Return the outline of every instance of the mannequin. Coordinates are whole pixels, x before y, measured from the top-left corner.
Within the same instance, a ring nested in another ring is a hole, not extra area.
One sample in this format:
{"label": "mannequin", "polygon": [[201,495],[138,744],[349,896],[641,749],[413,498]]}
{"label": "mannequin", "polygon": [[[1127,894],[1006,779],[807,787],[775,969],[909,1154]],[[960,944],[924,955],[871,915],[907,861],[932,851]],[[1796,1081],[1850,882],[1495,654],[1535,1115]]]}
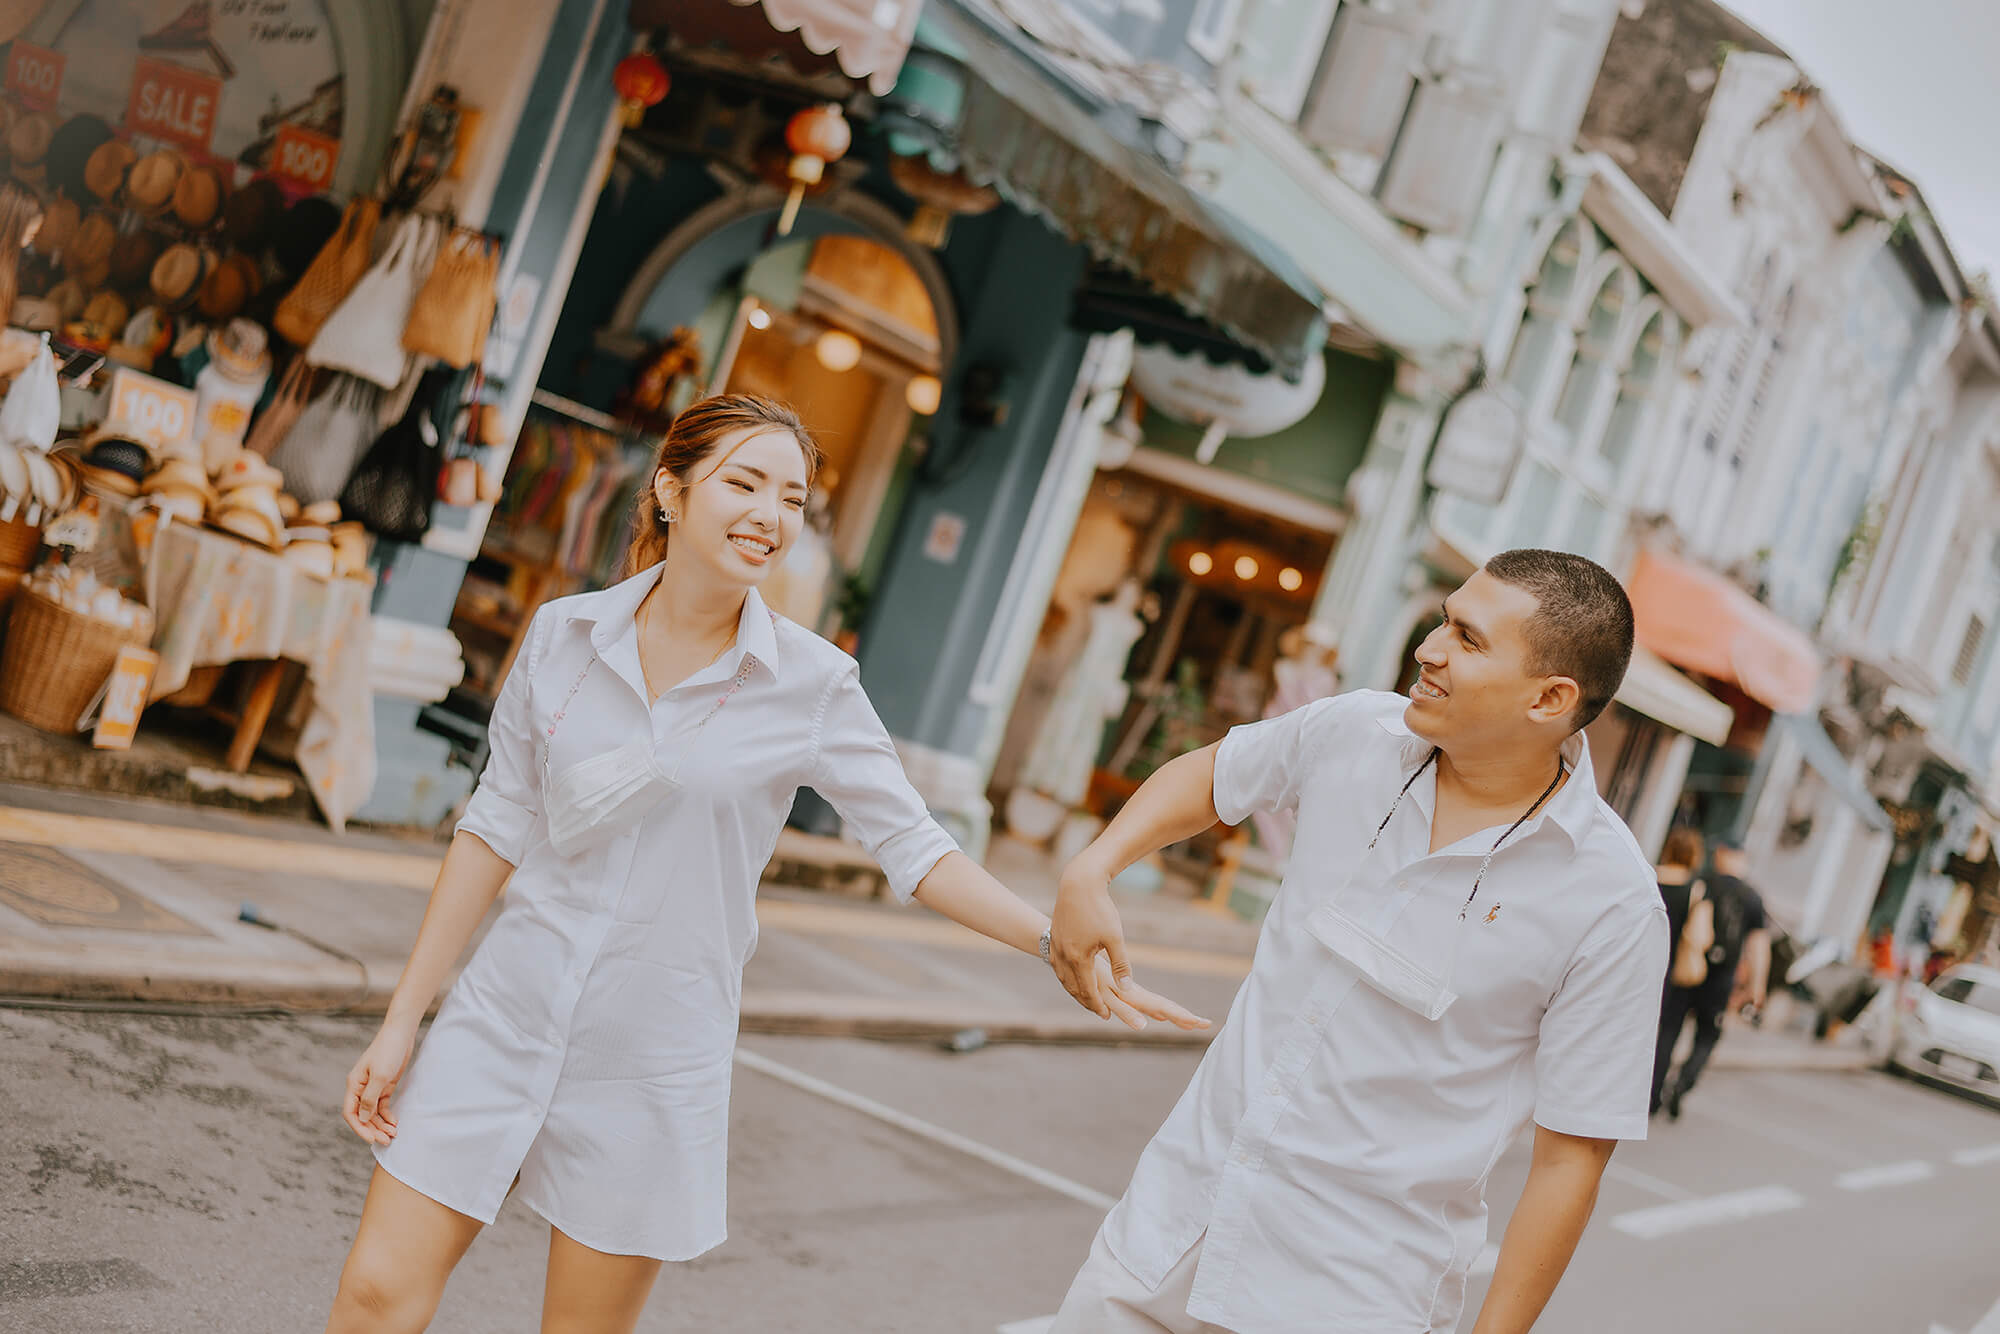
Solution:
{"label": "mannequin", "polygon": [[1142,591],[1137,579],[1126,578],[1109,599],[1090,607],[1088,636],[1081,652],[1062,680],[1020,773],[1020,784],[1043,793],[1066,806],[1075,807],[1084,799],[1106,724],[1123,712],[1127,700],[1126,663],[1135,645],[1146,626],[1138,612]]}

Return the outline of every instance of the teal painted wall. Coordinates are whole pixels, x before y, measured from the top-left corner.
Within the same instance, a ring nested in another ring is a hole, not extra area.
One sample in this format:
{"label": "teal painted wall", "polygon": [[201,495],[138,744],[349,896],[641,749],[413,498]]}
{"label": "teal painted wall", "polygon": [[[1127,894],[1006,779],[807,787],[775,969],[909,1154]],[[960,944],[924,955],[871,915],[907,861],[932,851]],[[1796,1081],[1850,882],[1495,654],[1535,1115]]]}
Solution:
{"label": "teal painted wall", "polygon": [[[1314,409],[1292,427],[1261,438],[1225,438],[1211,466],[1276,485],[1323,504],[1341,505],[1347,481],[1362,460],[1393,379],[1393,364],[1330,350],[1326,353],[1327,385]],[[1144,436],[1148,446],[1193,459],[1202,429],[1176,422],[1157,411],[1148,411]]]}

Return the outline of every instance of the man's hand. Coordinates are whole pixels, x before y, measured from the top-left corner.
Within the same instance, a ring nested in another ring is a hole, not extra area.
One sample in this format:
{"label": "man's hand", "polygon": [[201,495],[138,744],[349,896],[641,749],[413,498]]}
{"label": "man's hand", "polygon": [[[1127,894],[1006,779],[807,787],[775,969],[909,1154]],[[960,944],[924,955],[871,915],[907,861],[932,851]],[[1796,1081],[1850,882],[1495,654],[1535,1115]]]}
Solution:
{"label": "man's hand", "polygon": [[1185,1031],[1209,1028],[1209,1021],[1139,985],[1133,978],[1119,917],[1109,893],[1109,875],[1094,866],[1087,851],[1070,864],[1063,874],[1052,919],[1050,960],[1064,988],[1083,1006],[1104,1019],[1116,1018],[1135,1030],[1144,1028],[1148,1016],[1172,1023]]}

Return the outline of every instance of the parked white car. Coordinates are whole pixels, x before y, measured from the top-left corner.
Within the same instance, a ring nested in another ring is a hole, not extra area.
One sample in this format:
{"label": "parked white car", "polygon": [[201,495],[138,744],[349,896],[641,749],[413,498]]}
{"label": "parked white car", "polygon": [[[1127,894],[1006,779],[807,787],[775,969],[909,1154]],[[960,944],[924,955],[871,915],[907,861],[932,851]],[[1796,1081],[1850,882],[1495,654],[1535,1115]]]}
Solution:
{"label": "parked white car", "polygon": [[1928,989],[1908,988],[1888,1063],[1894,1069],[1951,1084],[1988,1099],[2000,1101],[2000,970],[1963,964],[1945,971]]}

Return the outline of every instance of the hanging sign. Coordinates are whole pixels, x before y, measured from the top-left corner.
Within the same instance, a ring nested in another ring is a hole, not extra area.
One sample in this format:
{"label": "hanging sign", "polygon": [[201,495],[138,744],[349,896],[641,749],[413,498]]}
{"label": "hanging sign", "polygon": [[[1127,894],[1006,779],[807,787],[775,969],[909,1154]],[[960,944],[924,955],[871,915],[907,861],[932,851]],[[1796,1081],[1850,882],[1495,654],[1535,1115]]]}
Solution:
{"label": "hanging sign", "polygon": [[150,649],[129,645],[121,648],[115,665],[105,687],[92,735],[93,745],[101,749],[128,749],[132,743],[141,714],[146,704],[152,679],[159,662],[158,655]]}
{"label": "hanging sign", "polygon": [[119,367],[113,374],[109,394],[110,408],[103,427],[104,433],[132,439],[160,455],[178,454],[190,442],[196,415],[196,395],[191,391],[125,367]]}
{"label": "hanging sign", "polygon": [[214,137],[223,85],[220,79],[152,58],[140,57],[135,62],[125,123],[130,132],[161,139],[198,152],[207,152]]}
{"label": "hanging sign", "polygon": [[1273,434],[1302,420],[1318,403],[1325,385],[1325,361],[1318,355],[1307,357],[1300,380],[1295,384],[1274,373],[1259,374],[1238,363],[1217,364],[1198,351],[1183,354],[1163,345],[1143,345],[1133,353],[1130,383],[1150,405],[1179,421],[1208,428],[1196,453],[1198,463],[1210,464],[1225,437],[1255,438]]}
{"label": "hanging sign", "polygon": [[66,58],[62,53],[16,39],[8,49],[4,89],[21,103],[36,109],[52,109],[59,99]]}
{"label": "hanging sign", "polygon": [[271,171],[274,176],[309,193],[320,193],[332,188],[340,141],[287,123],[278,128],[273,149]]}
{"label": "hanging sign", "polygon": [[1525,443],[1525,419],[1514,393],[1501,387],[1484,387],[1468,392],[1450,408],[1439,431],[1436,444],[1426,471],[1426,482],[1431,487],[1481,504],[1496,505],[1504,498]]}

